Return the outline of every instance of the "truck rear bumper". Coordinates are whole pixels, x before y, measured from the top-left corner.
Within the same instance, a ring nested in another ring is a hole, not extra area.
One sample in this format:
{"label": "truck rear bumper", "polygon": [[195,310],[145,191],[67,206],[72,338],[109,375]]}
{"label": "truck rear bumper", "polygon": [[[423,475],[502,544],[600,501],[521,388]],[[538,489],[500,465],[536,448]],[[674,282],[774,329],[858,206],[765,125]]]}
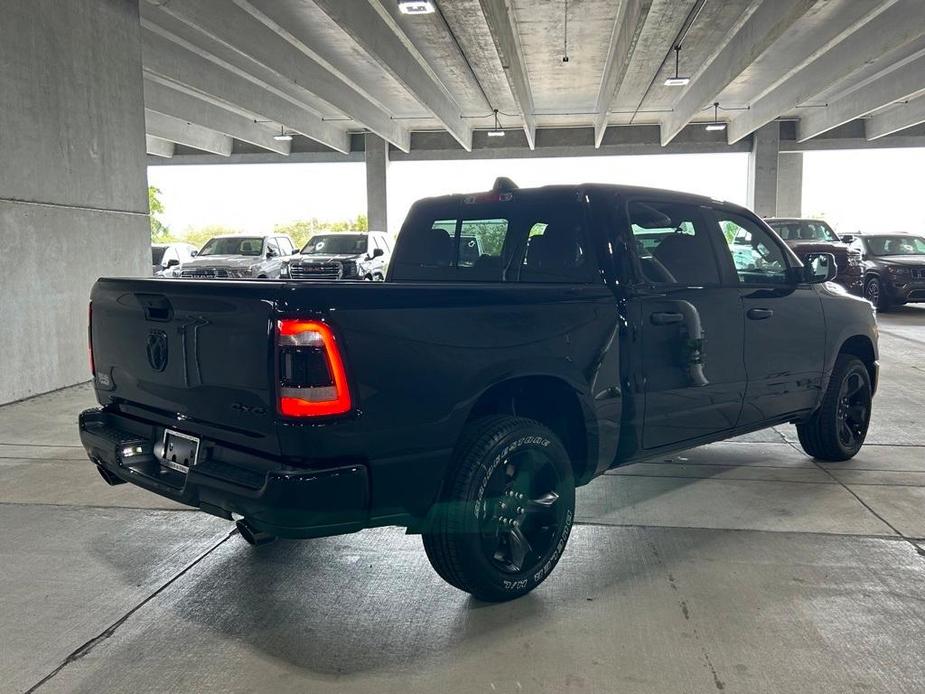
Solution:
{"label": "truck rear bumper", "polygon": [[369,506],[369,482],[367,467],[359,463],[319,469],[296,468],[257,454],[237,455],[234,464],[218,459],[208,441],[203,439],[198,461],[185,474],[163,466],[153,452],[163,436],[163,428],[95,408],[81,412],[79,419],[80,439],[91,461],[99,467],[109,483],[128,482],[173,500],[230,520],[233,514],[243,516],[254,529],[279,537],[302,538],[336,535],[357,531],[368,526]]}

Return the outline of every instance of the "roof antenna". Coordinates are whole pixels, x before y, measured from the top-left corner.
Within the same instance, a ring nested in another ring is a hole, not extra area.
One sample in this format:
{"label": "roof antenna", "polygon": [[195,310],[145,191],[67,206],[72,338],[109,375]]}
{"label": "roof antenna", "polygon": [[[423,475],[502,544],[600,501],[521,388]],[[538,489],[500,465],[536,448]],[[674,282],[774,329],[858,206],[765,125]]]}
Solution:
{"label": "roof antenna", "polygon": [[509,177],[498,177],[495,181],[492,190],[495,192],[510,192],[518,189],[519,187]]}

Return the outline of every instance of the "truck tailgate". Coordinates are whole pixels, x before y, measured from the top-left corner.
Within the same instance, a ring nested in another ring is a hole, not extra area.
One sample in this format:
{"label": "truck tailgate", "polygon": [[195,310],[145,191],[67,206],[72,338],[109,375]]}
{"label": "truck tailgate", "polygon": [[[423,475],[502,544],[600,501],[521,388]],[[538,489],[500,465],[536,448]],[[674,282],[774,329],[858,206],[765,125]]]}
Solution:
{"label": "truck tailgate", "polygon": [[221,429],[223,438],[271,452],[278,450],[274,426],[272,323],[281,285],[275,282],[257,281],[232,282],[111,279],[100,279],[91,294],[92,306],[91,331],[98,397],[103,404],[113,403],[128,413],[143,411],[155,417],[179,419],[186,430],[207,435],[210,430]]}

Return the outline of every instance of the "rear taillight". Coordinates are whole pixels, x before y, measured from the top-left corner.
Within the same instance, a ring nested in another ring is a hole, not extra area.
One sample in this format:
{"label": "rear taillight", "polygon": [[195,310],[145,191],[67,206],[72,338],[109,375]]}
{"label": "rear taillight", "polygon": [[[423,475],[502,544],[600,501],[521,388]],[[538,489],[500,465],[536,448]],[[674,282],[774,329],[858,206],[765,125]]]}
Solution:
{"label": "rear taillight", "polygon": [[88,344],[89,362],[91,375],[95,378],[95,365],[93,351],[92,326],[92,317],[93,313],[92,304],[92,300],[88,306]]}
{"label": "rear taillight", "polygon": [[320,321],[296,319],[284,319],[277,322],[278,384],[278,405],[280,414],[290,417],[307,417],[342,414],[351,410],[351,400],[343,360],[333,333],[328,325]]}

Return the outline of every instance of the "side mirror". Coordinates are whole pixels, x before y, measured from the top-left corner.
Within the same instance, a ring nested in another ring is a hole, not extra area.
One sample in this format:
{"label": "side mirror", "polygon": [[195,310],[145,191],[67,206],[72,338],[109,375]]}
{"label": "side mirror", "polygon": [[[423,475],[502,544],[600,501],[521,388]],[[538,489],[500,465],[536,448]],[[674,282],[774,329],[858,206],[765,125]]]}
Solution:
{"label": "side mirror", "polygon": [[180,261],[177,259],[169,259],[166,266],[168,268],[174,267],[180,265]]}
{"label": "side mirror", "polygon": [[804,268],[804,274],[803,281],[812,284],[824,283],[833,280],[837,275],[837,267],[834,255],[830,253],[809,253],[803,258]]}
{"label": "side mirror", "polygon": [[846,243],[851,243],[855,240],[855,236],[851,234],[846,234],[848,235],[843,235],[840,237],[842,242],[848,244]]}
{"label": "side mirror", "polygon": [[272,249],[268,249],[266,253],[266,258],[272,258],[276,256],[276,252]]}
{"label": "side mirror", "polygon": [[190,256],[194,258],[197,256],[198,256],[199,251],[198,250],[194,250],[190,252]]}
{"label": "side mirror", "polygon": [[380,248],[375,248],[372,252],[371,258],[375,258],[380,257],[384,255],[384,251]]}

